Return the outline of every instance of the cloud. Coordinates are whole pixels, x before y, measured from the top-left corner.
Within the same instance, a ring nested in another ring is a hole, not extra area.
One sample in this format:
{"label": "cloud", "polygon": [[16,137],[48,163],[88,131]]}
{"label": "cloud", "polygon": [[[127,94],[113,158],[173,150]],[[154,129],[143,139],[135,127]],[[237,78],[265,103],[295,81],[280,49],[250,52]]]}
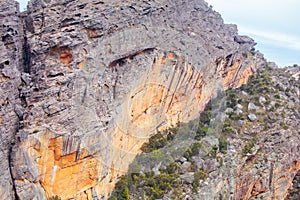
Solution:
{"label": "cloud", "polygon": [[20,10],[22,11],[26,10],[27,5],[29,0],[17,0],[20,4]]}
{"label": "cloud", "polygon": [[259,40],[264,43],[267,44],[284,48],[288,48],[288,49],[300,51],[300,37],[293,35],[277,32],[265,31],[255,30],[257,29],[247,27],[239,26],[238,29],[239,29],[239,33],[242,34],[250,35],[254,36]]}
{"label": "cloud", "polygon": [[300,63],[300,26],[296,26],[299,24],[299,18],[297,15],[300,4],[300,0],[287,0],[283,1],[277,0],[242,0],[204,0],[211,4],[216,11],[220,12],[226,23],[233,23],[238,25],[239,34],[247,35],[253,38],[258,43],[256,47],[259,50],[264,54],[266,58],[275,61],[282,66],[290,65],[293,63]]}

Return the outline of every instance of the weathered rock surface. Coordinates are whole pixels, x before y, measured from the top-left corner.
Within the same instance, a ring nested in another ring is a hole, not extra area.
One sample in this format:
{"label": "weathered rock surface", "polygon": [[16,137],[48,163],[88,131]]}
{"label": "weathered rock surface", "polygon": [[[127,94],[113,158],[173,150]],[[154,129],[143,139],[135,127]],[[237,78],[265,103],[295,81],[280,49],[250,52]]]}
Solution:
{"label": "weathered rock surface", "polygon": [[254,44],[253,40],[246,37],[239,37],[235,25],[224,25],[219,14],[213,11],[202,1],[151,1],[147,2],[133,1],[124,2],[116,1],[44,1],[36,0],[29,3],[26,21],[26,34],[30,57],[28,75],[23,74],[24,84],[21,91],[21,97],[25,99],[27,104],[24,120],[24,129],[29,135],[21,141],[15,151],[13,173],[19,197],[26,199],[26,187],[40,195],[44,189],[47,196],[58,195],[64,199],[75,198],[105,197],[111,190],[117,177],[126,172],[128,165],[139,151],[140,147],[156,129],[174,125],[179,121],[187,121],[195,118],[218,88],[236,87],[246,82],[262,61],[260,55],[251,60],[245,60],[241,52],[249,52]]}
{"label": "weathered rock surface", "polygon": [[252,56],[250,51],[256,43],[250,38],[238,35],[236,25],[225,25],[219,14],[213,10],[202,0],[151,1],[87,0],[69,0],[65,1],[51,0],[30,0],[27,15],[21,16],[16,2],[5,0],[0,2],[0,19],[4,22],[0,30],[2,38],[0,42],[1,98],[0,122],[2,148],[0,154],[2,160],[0,198],[7,199],[14,199],[16,194],[19,199],[44,199],[57,195],[63,199],[103,199],[111,192],[118,177],[127,172],[128,165],[140,151],[141,145],[157,130],[196,118],[217,90],[238,87],[248,82],[250,76],[265,62],[259,52]]}
{"label": "weathered rock surface", "polygon": [[[143,165],[150,165],[156,166],[157,164],[150,162],[158,153],[170,148],[170,144],[179,149],[178,141],[172,142],[165,147],[156,149],[152,154],[143,153],[136,158],[142,158],[142,162],[136,159],[133,166],[138,169],[143,169],[138,173],[133,170],[132,174],[138,174],[138,178],[129,179],[133,175],[129,173],[128,184],[123,180],[122,184],[129,188],[131,197],[137,197],[145,194],[151,199],[185,199],[187,195],[191,199],[244,199],[297,199],[299,190],[300,142],[299,127],[300,122],[299,113],[299,96],[296,88],[300,87],[299,82],[295,81],[294,74],[290,74],[290,68],[282,69],[271,69],[267,67],[263,70],[259,70],[257,77],[253,79],[246,85],[236,90],[227,91],[227,105],[234,107],[244,108],[244,112],[238,115],[232,112],[228,113],[223,124],[224,128],[218,130],[213,124],[218,119],[208,114],[216,111],[213,105],[208,106],[208,110],[204,111],[204,117],[180,126],[177,134],[185,133],[190,135],[189,146],[179,159],[165,164],[168,170],[172,166],[178,166],[176,174],[181,174],[175,181],[171,181],[175,171],[165,170],[159,159],[162,180],[152,187],[152,182],[160,177],[147,175],[152,171]],[[248,110],[247,105],[251,102],[258,105],[261,91],[266,101],[260,105],[264,112],[256,111],[257,116],[256,120],[248,119],[249,112],[254,112],[253,108]],[[169,184],[173,186],[172,190],[163,191],[164,186]],[[277,101],[274,107],[266,108],[272,101]],[[196,130],[192,128],[198,122],[199,126]],[[277,85],[282,82],[285,90]],[[207,116],[211,116],[211,121],[207,120]],[[217,105],[223,101],[216,100]],[[224,112],[229,109],[224,106]],[[269,113],[275,116],[270,118]],[[121,191],[118,186],[116,191]],[[202,137],[197,137],[198,133]],[[148,179],[143,178],[148,176]]]}
{"label": "weathered rock surface", "polygon": [[11,170],[10,166],[12,149],[15,142],[15,136],[20,125],[19,123],[22,118],[22,110],[20,105],[19,92],[18,88],[21,83],[20,76],[20,72],[22,71],[23,61],[22,57],[23,39],[23,35],[21,19],[19,16],[19,9],[18,4],[14,1],[4,0],[0,2],[0,19],[1,23],[0,30],[0,104],[0,158],[0,199],[14,199],[15,194],[14,193],[13,181],[11,175]]}

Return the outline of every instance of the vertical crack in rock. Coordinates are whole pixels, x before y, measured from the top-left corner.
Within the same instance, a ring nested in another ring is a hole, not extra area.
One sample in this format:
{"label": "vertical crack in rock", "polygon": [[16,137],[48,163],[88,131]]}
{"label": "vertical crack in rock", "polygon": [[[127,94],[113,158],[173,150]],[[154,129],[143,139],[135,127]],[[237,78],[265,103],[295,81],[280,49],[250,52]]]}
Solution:
{"label": "vertical crack in rock", "polygon": [[31,55],[30,46],[29,46],[26,34],[25,27],[24,30],[24,37],[23,52],[23,61],[24,59],[23,64],[24,72],[30,74],[30,69],[31,63],[30,65],[31,59]]}
{"label": "vertical crack in rock", "polygon": [[16,187],[15,180],[13,176],[13,173],[12,168],[13,168],[12,164],[14,161],[12,158],[13,149],[15,144],[11,144],[11,146],[9,148],[8,158],[7,158],[9,163],[9,167],[10,177],[12,181],[13,193],[14,198],[12,199],[18,200],[20,199],[18,195]]}

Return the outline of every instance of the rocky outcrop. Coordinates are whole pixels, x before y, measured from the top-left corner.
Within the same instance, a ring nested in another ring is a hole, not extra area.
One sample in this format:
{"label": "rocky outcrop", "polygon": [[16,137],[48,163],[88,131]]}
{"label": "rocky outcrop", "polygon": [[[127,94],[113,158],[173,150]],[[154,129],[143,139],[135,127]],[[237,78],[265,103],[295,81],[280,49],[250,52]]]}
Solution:
{"label": "rocky outcrop", "polygon": [[[297,193],[299,189],[299,147],[300,142],[299,131],[299,82],[295,81],[299,78],[298,72],[300,68],[279,69],[266,67],[259,71],[256,78],[252,78],[249,83],[236,90],[229,90],[225,97],[220,96],[210,103],[200,117],[187,123],[181,123],[176,129],[172,128],[168,129],[164,140],[158,135],[153,136],[142,148],[144,152],[138,156],[131,165],[128,176],[122,177],[110,199],[119,199],[124,193],[124,188],[128,190],[131,198],[136,199],[141,196],[151,199],[232,199],[240,200],[257,199],[297,199]],[[248,119],[249,112],[256,116],[256,121]],[[178,149],[185,146],[183,153],[177,155]],[[217,108],[220,104],[226,104],[222,110]],[[174,136],[170,138],[170,131]]]}
{"label": "rocky outcrop", "polygon": [[20,16],[17,3],[10,1],[1,1],[1,19],[5,22],[1,30],[1,91],[1,125],[3,146],[1,167],[6,170],[1,171],[1,198],[8,199],[18,198],[23,199],[45,199],[57,195],[63,199],[99,199],[106,198],[113,188],[118,177],[127,172],[129,165],[140,151],[142,144],[157,131],[175,125],[179,122],[187,122],[197,117],[211,98],[220,90],[239,87],[247,82],[265,62],[261,54],[253,51],[254,41],[250,38],[238,35],[236,26],[224,24],[219,14],[211,9],[203,0],[175,1],[161,0],[157,1],[75,0],[60,1],[56,0],[31,0],[26,14]]}
{"label": "rocky outcrop", "polygon": [[0,1],[0,19],[1,23],[0,30],[0,87],[0,138],[0,160],[1,158],[0,167],[0,199],[13,199],[15,195],[15,190],[11,174],[11,169],[10,165],[11,159],[11,153],[13,146],[15,143],[15,136],[20,126],[20,121],[23,117],[23,108],[21,104],[21,100],[19,98],[19,91],[18,89],[21,83],[20,74],[22,72],[23,60],[22,51],[23,53],[23,35],[21,19],[19,16],[19,11],[18,2],[7,0]]}
{"label": "rocky outcrop", "polygon": [[30,63],[27,76],[29,83],[24,83],[21,92],[21,97],[26,100],[27,105],[23,131],[26,137],[22,138],[13,154],[13,176],[18,196],[23,199],[43,198],[57,195],[64,199],[77,198],[87,199],[104,197],[112,190],[117,177],[127,172],[129,164],[140,150],[141,145],[158,129],[174,125],[179,121],[187,121],[195,118],[216,91],[221,88],[236,87],[246,82],[263,60],[259,54],[247,60],[241,53],[249,53],[255,42],[249,38],[238,36],[235,25],[224,25],[220,15],[210,9],[204,1],[166,1],[152,2],[128,1],[124,2],[116,1],[46,1],[34,0],[29,2],[26,24],[27,43],[30,50]]}

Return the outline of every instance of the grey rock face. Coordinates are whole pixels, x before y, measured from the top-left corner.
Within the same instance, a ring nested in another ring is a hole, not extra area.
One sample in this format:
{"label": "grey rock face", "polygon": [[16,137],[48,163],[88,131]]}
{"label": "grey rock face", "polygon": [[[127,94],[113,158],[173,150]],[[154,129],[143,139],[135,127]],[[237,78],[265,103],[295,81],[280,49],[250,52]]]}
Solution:
{"label": "grey rock face", "polygon": [[182,169],[183,172],[188,172],[190,170],[191,164],[190,162],[185,162],[181,165]]}
{"label": "grey rock face", "polygon": [[15,142],[15,135],[19,126],[19,121],[18,117],[22,115],[18,88],[21,83],[20,76],[20,72],[23,63],[22,56],[23,36],[22,25],[19,13],[18,3],[10,0],[1,0],[0,5],[0,19],[1,23],[0,30],[0,104],[0,159],[0,199],[15,199],[15,190],[13,186],[13,182],[11,177],[10,166],[11,159],[10,152],[11,152]]}
{"label": "grey rock face", "polygon": [[[215,86],[220,82],[228,87],[235,87],[248,79],[244,72],[252,64],[254,72],[264,62],[260,54],[256,54],[252,60],[245,60],[241,52],[249,52],[255,44],[253,40],[246,36],[238,36],[236,26],[224,24],[219,14],[215,12],[202,0],[150,1],[66,0],[30,0],[27,16],[20,16],[17,2],[9,0],[1,0],[0,5],[0,86],[0,160],[0,199],[45,199],[56,194],[61,194],[63,199],[105,199],[118,176],[125,173],[130,161],[129,157],[135,157],[135,153],[130,152],[144,135],[146,118],[137,126],[132,127],[127,124],[135,110],[123,109],[123,105],[134,105],[125,101],[140,95],[137,106],[144,116],[158,109],[160,114],[164,114],[160,106],[144,109],[142,105],[145,100],[143,94],[152,91],[149,99],[158,94],[160,90],[151,90],[153,83],[164,88],[169,94],[162,97],[172,97],[172,101],[168,102],[166,114],[178,97],[175,93],[181,91],[179,99],[187,97],[192,88],[196,88],[206,84],[206,88],[196,94],[204,92],[203,105],[208,101]],[[289,130],[278,132],[278,124],[257,138],[259,145],[268,157],[263,159],[257,146],[252,147],[253,152],[242,159],[238,157],[244,145],[236,139],[231,140],[228,153],[223,160],[194,158],[193,167],[209,172],[207,182],[201,183],[201,194],[215,195],[216,191],[236,199],[248,193],[264,198],[270,197],[272,184],[279,183],[279,188],[284,188],[286,184],[280,181],[282,171],[299,157],[299,130],[296,125],[300,114],[288,107],[299,104],[299,87],[289,88],[297,94],[288,99],[281,91],[279,98],[288,101],[287,108],[278,107],[278,113],[269,113],[270,125],[281,116],[279,112],[290,116],[280,124]],[[220,141],[216,137],[207,136],[202,141],[209,146],[218,145]],[[194,173],[189,172],[180,176],[189,185],[194,181]],[[289,89],[287,77],[279,79],[283,83],[277,84],[284,90]],[[192,162],[181,159],[183,170],[188,172]],[[174,110],[189,116],[189,107],[184,104],[184,109]],[[294,67],[293,78],[299,81],[299,67]],[[85,182],[89,182],[80,188],[70,189],[73,185]],[[253,125],[249,131],[260,133],[261,129]],[[247,110],[257,111],[258,107],[250,103]],[[257,121],[258,117],[251,113],[248,117],[251,121]],[[76,178],[72,170],[77,168],[81,170]],[[156,130],[160,124],[167,123],[165,119],[154,125]],[[237,106],[236,114],[242,114],[242,107]],[[239,166],[242,170],[236,174],[233,170]],[[159,59],[161,68],[156,69],[155,65]],[[249,163],[250,171],[242,167]],[[258,100],[261,104],[266,102],[262,97]],[[61,169],[68,172],[56,175]],[[121,137],[113,130],[121,130]],[[134,130],[142,135],[133,135]],[[293,170],[299,170],[296,163]],[[241,126],[248,125],[242,120]],[[58,178],[60,185],[54,183]],[[132,137],[136,139],[126,143]],[[265,186],[268,186],[270,191],[266,191]],[[276,105],[274,100],[270,106]],[[256,159],[253,165],[251,159]],[[276,168],[276,161],[280,161]],[[276,68],[275,64],[270,66]]]}
{"label": "grey rock face", "polygon": [[[143,126],[137,130],[128,125],[131,113],[126,106],[126,100],[137,96],[152,89],[154,83],[168,92],[165,98],[173,96],[168,106],[154,108],[161,112],[166,107],[166,114],[175,101],[174,94],[181,92],[181,97],[185,97],[200,84],[211,94],[203,97],[203,106],[214,92],[216,83],[222,82],[225,88],[241,85],[248,75],[243,73],[249,66],[253,66],[252,72],[264,62],[259,55],[252,60],[244,60],[242,52],[249,52],[255,44],[253,40],[245,36],[238,36],[236,26],[224,24],[222,18],[202,0],[151,1],[85,0],[52,1],[30,0],[27,14],[21,17],[16,2],[5,0],[0,2],[0,18],[4,25],[0,27],[1,40],[0,45],[1,110],[0,114],[2,148],[0,153],[1,163],[0,181],[3,186],[0,190],[0,199],[13,199],[15,191],[20,199],[44,199],[55,193],[53,187],[58,190],[63,186],[52,186],[56,172],[54,162],[50,165],[51,159],[60,164],[71,167],[92,157],[97,157],[96,161],[99,166],[96,177],[89,174],[88,178],[92,177],[91,184],[70,192],[61,190],[62,197],[68,199],[92,193],[96,199],[106,195],[102,187],[111,187],[110,178],[113,180],[127,169],[128,158],[136,155],[123,148],[128,146],[126,142],[131,135],[127,130],[135,131],[142,134],[146,132]],[[190,110],[199,111],[192,107],[183,109],[184,116],[190,116]],[[113,130],[120,130],[126,139],[119,139]],[[59,155],[49,153],[53,146],[61,151]],[[148,135],[133,135],[136,140],[131,143],[138,144],[139,139]],[[218,140],[208,137],[206,143],[217,144]],[[76,156],[67,162],[59,160],[74,154]],[[157,60],[162,60],[159,69],[154,68]],[[213,170],[216,163],[209,163],[209,170]],[[83,172],[90,166],[83,165]],[[156,124],[155,128],[162,122],[167,123],[163,120]],[[54,139],[62,139],[55,144]],[[151,109],[142,112],[146,115]],[[45,175],[52,178],[46,181]],[[144,99],[138,99],[141,105]],[[50,170],[42,165],[49,165]],[[115,144],[119,140],[124,143]],[[168,63],[162,63],[165,58]],[[69,181],[67,176],[64,183]],[[154,72],[159,75],[153,77]],[[231,78],[223,80],[227,76]]]}
{"label": "grey rock face", "polygon": [[186,183],[191,184],[194,180],[194,173],[192,172],[188,172],[190,173],[186,173],[180,176],[180,178],[186,182]]}

